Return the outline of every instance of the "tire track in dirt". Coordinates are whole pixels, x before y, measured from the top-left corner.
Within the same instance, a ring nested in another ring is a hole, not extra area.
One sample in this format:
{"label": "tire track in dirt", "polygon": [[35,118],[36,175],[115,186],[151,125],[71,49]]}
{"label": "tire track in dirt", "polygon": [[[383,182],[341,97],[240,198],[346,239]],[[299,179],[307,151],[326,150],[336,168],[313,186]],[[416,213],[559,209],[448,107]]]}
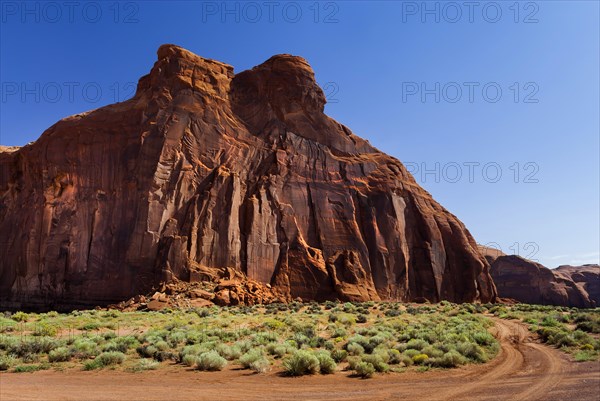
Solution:
{"label": "tire track in dirt", "polygon": [[553,350],[544,345],[532,343],[527,343],[524,345],[530,348],[536,350],[540,360],[542,361],[540,369],[544,374],[524,391],[519,394],[515,399],[528,400],[546,399],[544,396],[557,386],[558,386],[562,378],[563,367],[562,366],[562,360],[557,356]]}
{"label": "tire track in dirt", "polygon": [[[472,397],[476,394],[483,393],[489,394],[491,390],[504,384],[516,387],[516,391],[510,395],[510,400],[534,400],[543,399],[555,387],[559,384],[563,370],[562,366],[563,362],[556,351],[544,345],[537,344],[529,341],[529,332],[523,323],[494,318],[496,330],[496,336],[500,343],[501,349],[495,360],[485,365],[487,371],[480,375],[480,371],[465,377],[466,381],[459,389],[447,391],[443,399],[448,400],[460,400]],[[521,374],[527,370],[529,376],[535,376],[535,381],[527,380],[514,380]],[[490,398],[496,397],[490,393]]]}

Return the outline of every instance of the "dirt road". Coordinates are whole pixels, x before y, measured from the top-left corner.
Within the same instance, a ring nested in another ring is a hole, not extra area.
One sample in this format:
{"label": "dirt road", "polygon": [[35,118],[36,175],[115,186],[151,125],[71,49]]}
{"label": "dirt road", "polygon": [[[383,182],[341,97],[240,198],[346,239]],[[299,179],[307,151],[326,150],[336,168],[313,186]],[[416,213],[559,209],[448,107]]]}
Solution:
{"label": "dirt road", "polygon": [[373,379],[363,380],[351,377],[345,372],[339,372],[334,375],[293,378],[282,377],[275,373],[258,375],[233,368],[220,372],[210,373],[185,370],[179,366],[142,373],[130,373],[106,370],[95,372],[71,371],[60,372],[48,371],[25,374],[0,374],[0,401],[23,400],[234,400],[415,400],[569,400],[600,400],[600,362],[573,363],[558,350],[531,341],[527,327],[517,322],[496,319],[495,333],[501,343],[501,352],[492,362],[482,365],[474,365],[452,370],[439,370],[421,373],[411,372],[398,374],[376,375]]}

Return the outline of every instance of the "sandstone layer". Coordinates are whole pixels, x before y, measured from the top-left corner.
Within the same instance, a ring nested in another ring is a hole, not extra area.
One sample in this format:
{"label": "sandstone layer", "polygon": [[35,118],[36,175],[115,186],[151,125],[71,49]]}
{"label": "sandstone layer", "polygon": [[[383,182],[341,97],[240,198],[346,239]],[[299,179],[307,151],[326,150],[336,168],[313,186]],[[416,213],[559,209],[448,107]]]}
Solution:
{"label": "sandstone layer", "polygon": [[466,227],[419,186],[399,161],[378,150],[324,113],[325,96],[316,83],[312,69],[303,58],[280,54],[252,69],[235,75],[232,66],[202,58],[174,45],[162,45],[150,74],[140,78],[135,96],[127,101],[66,118],[47,129],[35,143],[0,153],[0,301],[4,306],[51,305],[93,305],[117,302],[150,290],[161,282],[210,280],[231,269],[254,281],[272,286],[287,298],[358,300],[494,301],[497,295],[486,262]]}

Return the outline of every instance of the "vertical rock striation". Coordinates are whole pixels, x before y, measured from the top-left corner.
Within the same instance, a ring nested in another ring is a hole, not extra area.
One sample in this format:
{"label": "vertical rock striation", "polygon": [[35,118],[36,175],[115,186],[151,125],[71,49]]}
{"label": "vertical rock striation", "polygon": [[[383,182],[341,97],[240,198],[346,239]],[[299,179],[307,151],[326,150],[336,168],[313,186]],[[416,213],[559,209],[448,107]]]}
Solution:
{"label": "vertical rock striation", "polygon": [[278,55],[252,69],[235,75],[231,66],[197,56],[171,44],[158,49],[158,60],[149,74],[141,78],[133,99],[63,119],[45,131],[36,142],[18,149],[0,149],[0,302],[5,305],[91,305],[115,302],[144,291],[162,281],[194,280],[211,271],[232,269],[260,282],[271,284],[289,296],[307,299],[373,300],[494,301],[497,294],[485,261],[465,226],[421,189],[399,161],[375,149],[344,126],[324,114],[325,96],[315,81],[312,69],[301,57]]}

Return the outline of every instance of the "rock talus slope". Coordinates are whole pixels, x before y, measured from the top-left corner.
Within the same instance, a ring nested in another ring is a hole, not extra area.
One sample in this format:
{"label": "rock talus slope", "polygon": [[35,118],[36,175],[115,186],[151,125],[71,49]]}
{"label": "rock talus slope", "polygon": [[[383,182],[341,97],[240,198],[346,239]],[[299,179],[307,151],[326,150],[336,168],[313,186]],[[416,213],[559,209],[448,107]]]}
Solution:
{"label": "rock talus slope", "polygon": [[161,281],[196,281],[229,268],[255,281],[271,285],[288,296],[306,299],[375,300],[383,299],[414,300],[490,301],[497,297],[487,264],[465,226],[421,189],[399,161],[381,152],[323,113],[325,98],[304,58],[279,54],[253,69],[234,75],[232,66],[206,59],[170,44],[158,49],[158,59],[150,73],[140,79],[135,96],[130,100],[60,120],[34,143],[21,148],[0,150],[0,296],[3,304],[98,304],[115,302],[146,291]]}

